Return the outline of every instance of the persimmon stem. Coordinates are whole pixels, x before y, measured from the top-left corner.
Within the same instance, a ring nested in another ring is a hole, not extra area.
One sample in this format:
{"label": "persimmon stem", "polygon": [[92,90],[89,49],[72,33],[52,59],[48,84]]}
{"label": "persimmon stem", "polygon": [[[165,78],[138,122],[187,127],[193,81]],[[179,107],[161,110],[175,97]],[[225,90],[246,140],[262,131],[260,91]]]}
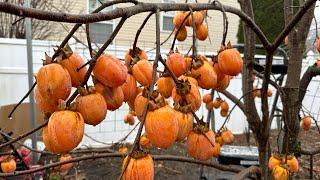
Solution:
{"label": "persimmon stem", "polygon": [[[200,120],[201,121],[194,111],[192,109],[191,112],[197,123],[198,124],[200,124]],[[215,147],[215,144],[213,143],[212,142],[209,138],[205,133],[201,132],[203,134],[201,135],[205,135],[204,136],[209,142],[212,146],[213,147]]]}

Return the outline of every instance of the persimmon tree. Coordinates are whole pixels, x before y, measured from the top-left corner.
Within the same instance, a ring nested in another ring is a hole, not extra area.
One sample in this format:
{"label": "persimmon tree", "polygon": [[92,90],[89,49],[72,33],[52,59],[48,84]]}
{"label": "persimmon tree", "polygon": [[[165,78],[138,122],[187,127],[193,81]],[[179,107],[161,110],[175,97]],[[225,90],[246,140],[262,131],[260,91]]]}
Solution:
{"label": "persimmon tree", "polygon": [[[37,105],[46,115],[43,124],[36,128],[0,145],[1,149],[43,128],[43,140],[48,150],[40,153],[49,153],[64,154],[73,150],[82,139],[84,123],[97,125],[104,119],[108,111],[118,110],[123,101],[127,102],[131,110],[125,118],[126,123],[133,124],[134,114],[139,120],[139,128],[132,146],[129,150],[124,148],[119,153],[111,152],[89,155],[76,158],[61,158],[68,160],[46,165],[42,167],[30,170],[2,173],[1,176],[11,176],[31,173],[73,162],[96,158],[118,157],[127,154],[122,166],[120,178],[130,179],[134,176],[154,179],[153,160],[181,161],[200,164],[227,171],[237,172],[237,178],[243,178],[254,172],[259,179],[261,173],[264,179],[269,179],[271,170],[274,177],[288,178],[289,173],[296,172],[297,162],[295,157],[288,154],[302,151],[297,148],[297,137],[299,130],[299,112],[305,91],[312,77],[318,74],[319,68],[315,65],[308,70],[300,81],[304,44],[311,21],[316,0],[301,1],[300,8],[293,12],[293,1],[284,1],[286,26],[273,42],[269,41],[254,20],[251,1],[239,0],[241,9],[224,5],[218,1],[206,3],[147,3],[134,0],[117,0],[104,3],[91,14],[80,15],[57,13],[24,7],[4,2],[0,2],[0,12],[47,21],[77,23],[68,34],[51,57],[47,55],[43,66],[37,74],[36,81],[33,87],[13,110],[11,114],[35,87]],[[252,167],[245,169],[221,165],[205,161],[219,155],[220,145],[233,142],[233,134],[225,126],[235,106],[239,107],[244,113],[258,145],[260,168]],[[283,147],[279,156],[271,155],[269,142],[271,123],[268,100],[271,94],[268,90],[269,83],[275,87],[282,97],[284,127],[285,131]],[[127,51],[124,64],[114,55],[104,53],[126,21],[132,16],[143,12],[150,12],[138,30],[132,48]],[[196,41],[207,39],[208,30],[204,22],[208,11],[222,11],[223,19],[223,30],[221,47],[217,54],[210,58],[197,54]],[[270,79],[273,56],[280,45],[289,34],[289,56],[288,75],[285,87],[281,87]],[[159,11],[178,11],[174,19],[174,39],[167,58],[161,56]],[[237,50],[227,43],[228,21],[227,12],[237,15],[243,21],[245,37],[244,62]],[[108,40],[97,50],[92,49],[89,29],[90,23],[114,19],[122,18]],[[153,62],[148,61],[147,53],[137,46],[138,38],[146,23],[152,16],[156,16],[156,56]],[[84,23],[86,27],[87,45],[92,59],[86,63],[67,46],[68,41]],[[151,145],[165,149],[175,142],[186,138],[188,154],[195,159],[168,155],[150,155],[147,150]],[[206,122],[194,113],[201,107],[201,99],[206,105],[207,109],[220,108],[220,115],[227,118],[217,133],[210,129],[210,115]],[[262,43],[266,56],[266,63],[263,74],[254,71],[253,66],[256,38]],[[186,39],[186,27],[191,27],[192,33],[191,56],[185,56],[174,49],[176,39],[182,41]],[[226,90],[233,76],[237,75],[242,71],[243,96],[239,98]],[[230,110],[228,104],[221,98],[213,99],[211,95],[200,96],[199,89],[211,89],[223,94],[236,104]],[[102,13],[97,13],[105,8],[120,3],[129,3],[134,5],[127,7],[119,8]],[[261,89],[254,89],[252,77],[254,74],[263,80]],[[262,117],[260,117],[254,100],[255,96],[260,96]],[[165,67],[161,73],[157,73],[159,63]],[[88,82],[91,76],[95,87],[89,87]],[[173,98],[174,104],[168,104],[166,98]],[[70,95],[71,87],[78,89]],[[147,134],[141,135],[144,127]],[[63,132],[72,132],[68,136]],[[144,168],[144,173],[138,170]]]}

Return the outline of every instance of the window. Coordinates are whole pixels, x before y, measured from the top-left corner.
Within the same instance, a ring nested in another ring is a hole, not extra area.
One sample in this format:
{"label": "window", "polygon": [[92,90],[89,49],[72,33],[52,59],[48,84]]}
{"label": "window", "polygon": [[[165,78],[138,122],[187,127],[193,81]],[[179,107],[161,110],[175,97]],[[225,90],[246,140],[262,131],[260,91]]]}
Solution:
{"label": "window", "polygon": [[[93,43],[103,44],[110,36],[113,31],[114,27],[114,20],[109,20],[111,21],[106,21],[95,23],[90,24],[90,29],[91,39]],[[89,13],[90,13],[100,6],[101,4],[99,1],[99,0],[89,0],[88,7],[88,9]],[[109,6],[111,7],[106,8],[101,12],[104,12],[109,11],[113,9],[113,6]],[[106,0],[100,0],[100,1],[104,3],[108,1]]]}
{"label": "window", "polygon": [[[163,12],[161,18],[162,16],[162,23],[161,27],[162,31],[170,31],[170,33],[173,29],[174,28],[173,23],[173,18],[175,14],[174,10],[169,12]],[[175,3],[175,0],[162,0],[163,3]]]}

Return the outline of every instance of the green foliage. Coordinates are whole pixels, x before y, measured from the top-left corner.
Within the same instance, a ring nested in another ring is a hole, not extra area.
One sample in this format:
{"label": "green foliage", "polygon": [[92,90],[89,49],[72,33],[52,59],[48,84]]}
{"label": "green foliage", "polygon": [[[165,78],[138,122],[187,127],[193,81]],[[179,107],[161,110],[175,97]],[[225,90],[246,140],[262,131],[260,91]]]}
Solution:
{"label": "green foliage", "polygon": [[[276,37],[282,30],[284,27],[284,18],[283,5],[283,1],[281,0],[252,0],[254,14],[254,18],[257,24],[262,30],[270,41],[273,41]],[[237,37],[238,37],[238,43],[242,43],[244,42],[242,21],[240,21]],[[261,44],[259,40],[257,38],[257,44]]]}

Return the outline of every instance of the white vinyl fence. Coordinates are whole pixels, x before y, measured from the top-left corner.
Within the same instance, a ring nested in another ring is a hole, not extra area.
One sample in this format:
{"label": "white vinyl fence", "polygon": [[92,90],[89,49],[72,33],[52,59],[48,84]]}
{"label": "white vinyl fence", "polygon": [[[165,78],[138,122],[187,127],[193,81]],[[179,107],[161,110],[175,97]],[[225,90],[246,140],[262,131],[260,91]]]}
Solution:
{"label": "white vinyl fence", "polygon": [[[26,41],[24,40],[10,39],[0,39],[0,85],[1,89],[0,94],[0,106],[17,103],[20,99],[28,91],[27,70]],[[134,127],[123,123],[123,118],[128,111],[128,106],[125,103],[118,111],[108,111],[106,119],[99,125],[94,127],[87,125],[85,128],[85,133],[91,137],[84,136],[83,140],[81,145],[88,146],[98,146],[102,144],[91,139],[90,137],[102,142],[108,143],[117,141],[123,137]],[[53,47],[60,44],[58,42],[33,40],[33,51],[34,73],[36,73],[42,64],[41,60],[44,56],[44,52],[48,52],[49,56],[53,54]],[[311,110],[314,116],[318,118],[319,112],[320,96],[317,96],[320,84],[318,77],[310,84],[310,88],[304,101],[304,105]],[[248,126],[244,116],[240,109],[236,108],[229,121],[227,127],[235,133],[243,133],[245,129]],[[232,80],[227,90],[239,98],[242,94],[241,85],[241,77],[239,76]],[[123,58],[125,53],[128,49],[128,47],[117,47],[114,42],[106,51],[120,58]],[[83,45],[70,42],[71,46],[74,51],[78,53],[87,60],[89,59],[88,51]],[[216,118],[216,130],[220,127],[224,120],[224,119],[220,117],[218,110],[215,110]],[[203,105],[197,113],[200,117],[203,115],[205,119],[208,113]],[[306,60],[305,65],[312,64],[318,55],[311,55]],[[148,54],[151,60],[155,55],[155,51],[153,51]],[[128,142],[133,140],[135,133],[134,133],[128,138]],[[260,100],[257,98],[257,108],[260,109]],[[276,124],[274,121],[272,127],[276,128]],[[233,105],[229,100],[230,109]],[[167,50],[163,50],[164,57]],[[204,91],[201,93],[207,93],[210,91]],[[270,98],[270,103],[272,102],[272,98]]]}

